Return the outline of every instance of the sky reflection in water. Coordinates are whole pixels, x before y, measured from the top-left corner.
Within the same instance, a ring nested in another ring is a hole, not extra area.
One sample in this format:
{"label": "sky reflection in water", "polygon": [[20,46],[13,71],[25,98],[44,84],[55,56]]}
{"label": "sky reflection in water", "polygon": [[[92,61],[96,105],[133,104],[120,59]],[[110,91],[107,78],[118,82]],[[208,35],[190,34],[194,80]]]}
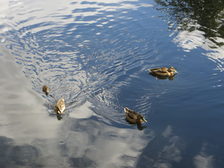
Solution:
{"label": "sky reflection in water", "polygon": [[[223,166],[223,154],[220,150],[223,146],[222,125],[222,102],[223,40],[223,35],[220,29],[222,25],[222,11],[218,13],[216,18],[217,30],[213,27],[215,34],[211,33],[207,24],[203,23],[194,11],[194,7],[184,1],[185,6],[174,1],[141,1],[133,0],[129,1],[117,0],[105,1],[101,0],[77,1],[65,0],[67,1],[53,0],[42,1],[20,0],[14,1],[2,0],[0,4],[0,26],[1,56],[0,66],[1,81],[0,90],[3,95],[0,99],[1,103],[0,150],[5,151],[0,154],[0,167],[138,167],[152,167],[159,168],[182,167],[210,168]],[[51,106],[55,101],[44,96],[40,91],[43,84],[49,85],[52,89],[53,95],[57,98],[64,97],[67,104],[66,114],[59,122],[52,113]],[[149,120],[148,128],[141,131],[125,122],[122,106],[127,106],[140,112]],[[157,80],[147,74],[147,68],[174,65],[179,73],[174,80]]]}

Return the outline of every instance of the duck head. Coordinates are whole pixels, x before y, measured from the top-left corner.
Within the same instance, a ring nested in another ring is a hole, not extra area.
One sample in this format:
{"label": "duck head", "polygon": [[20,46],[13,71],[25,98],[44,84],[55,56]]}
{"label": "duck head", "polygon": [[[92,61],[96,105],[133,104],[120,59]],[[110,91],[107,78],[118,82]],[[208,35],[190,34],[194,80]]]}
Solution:
{"label": "duck head", "polygon": [[140,124],[146,122],[148,121],[141,115],[138,115],[137,118],[137,124]]}
{"label": "duck head", "polygon": [[172,66],[168,68],[168,71],[174,73],[172,74],[177,74],[178,73],[176,69]]}
{"label": "duck head", "polygon": [[142,126],[143,121],[144,122],[147,122],[146,118],[145,120],[143,116],[139,115],[137,118],[137,128],[140,130],[144,130],[142,129],[146,128],[146,126]]}
{"label": "duck head", "polygon": [[45,85],[42,87],[42,91],[46,94],[47,97],[50,91],[49,87]]}

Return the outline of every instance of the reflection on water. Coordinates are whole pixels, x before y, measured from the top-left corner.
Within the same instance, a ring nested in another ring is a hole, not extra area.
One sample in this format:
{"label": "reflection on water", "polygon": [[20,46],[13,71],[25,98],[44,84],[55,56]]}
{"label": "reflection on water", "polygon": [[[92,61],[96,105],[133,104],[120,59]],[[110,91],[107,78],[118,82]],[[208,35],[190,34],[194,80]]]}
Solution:
{"label": "reflection on water", "polygon": [[[60,123],[55,123],[54,120],[48,117],[47,113],[42,112],[46,110],[42,107],[43,102],[40,97],[36,96],[36,95],[32,90],[30,85],[19,71],[19,68],[15,66],[14,61],[10,54],[6,52],[2,48],[1,60],[1,92],[4,96],[0,98],[2,111],[1,118],[1,123],[2,127],[0,127],[1,135],[4,135],[10,138],[14,138],[18,140],[18,142],[25,142],[29,143],[35,138],[39,138],[43,137],[46,138],[50,138],[55,137],[55,132]],[[43,123],[42,127],[38,126]]]}
{"label": "reflection on water", "polygon": [[[18,166],[27,167],[92,167],[119,167],[128,166],[133,167],[136,161],[135,160],[145,145],[147,141],[144,133],[130,128],[119,128],[105,124],[96,118],[86,119],[95,114],[91,108],[91,103],[86,102],[81,106],[77,108],[77,115],[72,114],[69,118],[65,118],[64,122],[55,122],[55,117],[49,117],[46,109],[42,107],[43,101],[31,89],[22,74],[18,72],[18,68],[14,63],[9,53],[5,52],[1,59],[1,92],[5,97],[0,98],[2,103],[1,109],[5,111],[1,114],[0,141],[0,147],[2,152],[0,164],[4,167],[14,167]],[[150,134],[153,138],[153,133]],[[82,108],[83,113],[80,112]]]}
{"label": "reflection on water", "polygon": [[[153,137],[153,132],[148,133],[148,137],[144,133],[129,125],[124,119],[124,114],[118,99],[119,93],[119,88],[129,84],[127,74],[133,75],[132,78],[136,78],[135,74],[130,73],[138,69],[145,59],[145,54],[151,50],[142,41],[131,35],[126,24],[132,17],[124,17],[129,10],[136,10],[141,7],[150,8],[151,4],[134,1],[127,2],[123,1],[79,1],[75,2],[69,1],[64,2],[38,1],[34,2],[23,0],[25,1],[4,1],[9,11],[5,13],[6,22],[0,23],[9,27],[7,33],[1,32],[6,40],[3,44],[11,53],[5,52],[3,59],[9,59],[12,54],[27,78],[31,81],[32,87],[36,92],[32,91],[31,87],[22,74],[18,73],[18,78],[15,82],[13,77],[21,70],[15,66],[14,59],[10,59],[10,65],[5,67],[2,61],[2,72],[10,72],[4,79],[6,86],[2,85],[2,90],[11,89],[3,93],[6,97],[3,109],[8,112],[1,115],[2,124],[1,129],[2,140],[1,147],[6,151],[3,155],[1,165],[7,167],[122,167],[134,167],[142,149]],[[55,100],[47,97],[40,91],[43,84],[50,86],[53,96],[57,99],[61,97],[65,98],[67,108],[66,113],[62,120],[58,121],[51,114]],[[128,41],[123,37],[129,35],[134,41]],[[145,113],[148,111],[145,107],[141,112]],[[130,50],[129,45],[137,46]],[[132,56],[138,54],[137,58]],[[122,24],[117,24],[122,20]],[[127,46],[121,44],[125,42]]]}
{"label": "reflection on water", "polygon": [[169,27],[175,31],[172,31],[172,37],[175,33],[173,40],[176,43],[186,51],[190,52],[192,50],[198,48],[202,48],[206,51],[205,54],[207,56],[213,61],[217,63],[217,68],[221,71],[223,71],[223,66],[224,42],[223,38],[224,34],[224,29],[223,25],[224,19],[224,15],[223,8],[224,10],[224,5],[222,1],[217,0],[210,2],[206,2],[202,0],[196,1],[179,1],[171,0],[173,1],[160,0],[156,0],[157,3],[161,5],[166,7],[165,10],[173,17],[169,21]]}
{"label": "reflection on water", "polygon": [[[88,158],[88,163],[91,165],[98,165],[95,167],[132,167],[136,164],[136,159],[145,145],[147,141],[145,135],[141,132],[134,129],[124,129],[106,125],[100,122],[93,120],[82,120],[78,121],[73,119],[69,119],[67,128],[71,129],[61,136],[66,137],[66,138],[62,147],[67,149],[65,154],[68,156],[72,164],[77,164],[76,159],[81,158],[85,159]],[[150,136],[153,137],[153,133],[151,131]],[[87,164],[85,160],[83,164]]]}
{"label": "reflection on water", "polygon": [[[207,168],[224,166],[222,147],[223,138],[222,134],[223,122],[222,103],[223,91],[222,75],[223,67],[223,3],[217,0],[210,2],[201,1],[131,0],[112,0],[108,1],[98,0],[77,1],[67,0],[63,1],[57,0],[38,1],[24,0],[1,0],[0,5],[0,55],[1,94],[0,103],[1,112],[0,119],[0,150],[0,167],[103,167],[151,167],[160,168],[183,167]],[[140,112],[149,122],[146,129],[140,131],[126,122],[123,110],[125,106]],[[175,66],[179,73],[174,80],[158,80],[148,74],[147,69],[161,66]],[[67,108],[62,120],[57,120],[56,115],[48,115],[53,113],[52,108],[56,101],[52,98],[45,96],[42,92],[42,85],[50,86],[53,97],[58,99],[64,96]],[[163,23],[165,19],[168,24]]]}
{"label": "reflection on water", "polygon": [[[199,168],[206,167],[223,167],[222,157],[219,149],[222,145],[219,138],[223,139],[221,128],[222,119],[218,120],[223,109],[219,107],[224,104],[218,100],[223,97],[223,80],[223,55],[224,51],[223,40],[224,35],[223,30],[223,12],[224,6],[223,2],[218,0],[212,1],[197,1],[155,0],[159,4],[157,9],[163,12],[162,18],[165,19],[169,27],[171,40],[185,51],[181,57],[181,59],[184,63],[182,70],[191,81],[196,84],[191,84],[191,82],[186,83],[185,87],[191,86],[188,92],[183,92],[186,96],[181,95],[175,103],[180,103],[182,107],[176,109],[181,115],[176,113],[174,118],[185,117],[182,124],[177,122],[171,126],[183,127],[179,133],[184,140],[184,152],[179,152],[182,156],[178,164],[174,163],[170,160],[164,167],[175,167],[174,164],[178,167],[195,167]],[[189,105],[196,105],[186,109],[185,102]],[[207,56],[208,60],[202,57]],[[205,98],[201,98],[204,96],[209,96]],[[167,161],[166,157],[163,163]],[[195,92],[195,94],[191,94],[191,92]],[[196,138],[196,136],[200,136],[200,138]],[[192,102],[197,101],[197,103]]]}
{"label": "reflection on water", "polygon": [[153,167],[171,167],[172,164],[178,163],[182,160],[183,154],[184,145],[180,137],[175,135],[171,126],[169,124],[162,133],[156,138],[146,147],[142,157],[141,156],[141,160],[137,163],[140,164],[136,167],[144,167],[144,165],[150,165]]}

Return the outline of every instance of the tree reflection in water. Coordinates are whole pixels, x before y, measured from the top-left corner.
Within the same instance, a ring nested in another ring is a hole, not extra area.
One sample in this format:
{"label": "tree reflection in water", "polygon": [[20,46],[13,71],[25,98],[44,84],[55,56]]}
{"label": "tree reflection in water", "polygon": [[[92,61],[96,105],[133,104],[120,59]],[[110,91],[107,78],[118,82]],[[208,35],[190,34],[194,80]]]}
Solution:
{"label": "tree reflection in water", "polygon": [[[196,51],[199,54],[205,55],[210,59],[205,62],[199,62],[203,60],[199,55],[189,59],[190,63],[195,62],[199,70],[203,66],[208,66],[206,69],[211,73],[218,73],[217,70],[210,70],[208,64],[209,60],[213,61],[218,70],[223,71],[224,53],[224,3],[220,0],[208,1],[210,0],[155,0],[157,3],[157,9],[163,12],[163,18],[168,21],[169,27],[174,42],[188,52],[198,48],[204,50]],[[223,139],[222,132],[219,127],[221,125],[214,123],[209,123],[211,125],[215,125],[215,132],[208,132],[209,127],[206,127],[203,123],[209,124],[204,120],[194,121],[196,126],[192,128],[197,130],[188,129],[191,125],[186,125],[182,127],[180,133],[174,134],[176,129],[181,126],[174,121],[171,125],[167,126],[165,130],[160,133],[156,132],[157,134],[154,140],[147,145],[141,155],[138,162],[137,167],[142,167],[146,166],[155,168],[160,167],[166,168],[177,167],[191,167],[202,168],[223,167],[223,153],[221,149],[223,145],[222,144]],[[216,110],[213,103],[209,105],[214,107],[208,110],[214,111],[208,115],[214,117],[218,114],[214,113],[215,110],[219,111],[216,107]],[[220,76],[223,77],[223,74],[219,73],[213,80],[220,80]],[[198,114],[194,113],[187,117],[195,118]],[[203,116],[198,116],[198,118],[209,117],[204,112]],[[185,65],[182,69],[187,68],[189,71],[189,65]],[[167,122],[170,123],[173,116],[171,116]],[[195,137],[193,134],[200,135],[200,137]],[[207,83],[210,88],[211,83]],[[181,107],[179,111],[184,111]],[[190,110],[195,111],[194,107]],[[188,55],[194,55],[193,52]],[[188,109],[187,113],[191,113]],[[199,109],[203,107],[198,106]],[[197,83],[195,87],[198,87]],[[215,95],[218,95],[216,91]],[[160,124],[164,124],[162,121]],[[197,127],[203,127],[200,129]],[[206,90],[207,88],[202,88]],[[188,99],[187,101],[192,101]]]}
{"label": "tree reflection in water", "polygon": [[190,32],[197,30],[204,32],[204,37],[207,38],[217,45],[219,46],[223,46],[224,42],[217,39],[220,37],[224,37],[224,13],[223,8],[224,10],[224,5],[223,1],[219,0],[212,0],[214,1],[205,0],[154,0],[160,5],[166,7],[164,10],[167,10],[172,21],[176,22],[176,27],[180,30],[186,30]]}

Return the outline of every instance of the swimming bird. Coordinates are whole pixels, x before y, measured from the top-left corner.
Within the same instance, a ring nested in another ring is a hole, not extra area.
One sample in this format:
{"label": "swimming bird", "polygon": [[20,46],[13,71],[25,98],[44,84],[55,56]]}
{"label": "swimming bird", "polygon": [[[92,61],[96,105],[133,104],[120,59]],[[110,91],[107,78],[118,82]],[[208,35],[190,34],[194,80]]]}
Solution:
{"label": "swimming bird", "polygon": [[47,97],[49,95],[50,89],[48,86],[44,85],[42,88],[42,90],[46,95]]}
{"label": "swimming bird", "polygon": [[65,109],[65,102],[64,98],[60,98],[57,102],[55,106],[55,112],[58,114],[63,114]]}
{"label": "swimming bird", "polygon": [[131,124],[138,124],[136,125],[141,126],[142,122],[143,123],[148,121],[140,114],[126,107],[125,106],[124,110],[126,118],[127,121]]}
{"label": "swimming bird", "polygon": [[174,77],[177,73],[177,70],[173,67],[172,66],[168,68],[166,67],[158,68],[148,69],[149,72],[154,76],[160,77],[163,78],[170,78]]}

